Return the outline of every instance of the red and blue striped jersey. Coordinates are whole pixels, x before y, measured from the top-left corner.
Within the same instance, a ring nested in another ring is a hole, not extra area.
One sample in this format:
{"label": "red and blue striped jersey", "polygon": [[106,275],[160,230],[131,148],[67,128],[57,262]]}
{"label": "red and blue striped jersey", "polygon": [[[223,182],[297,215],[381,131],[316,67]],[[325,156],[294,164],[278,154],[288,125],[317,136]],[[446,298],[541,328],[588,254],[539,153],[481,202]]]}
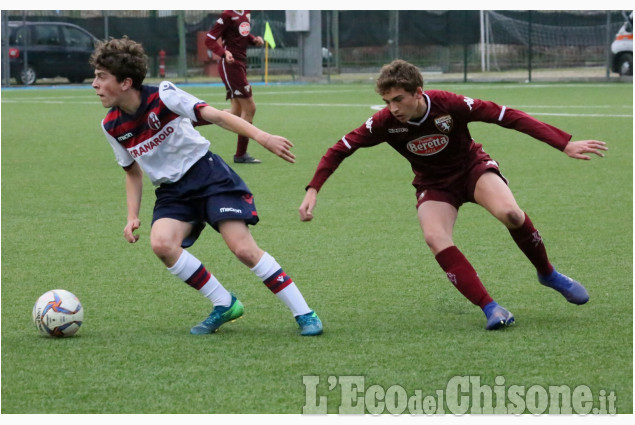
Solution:
{"label": "red and blue striped jersey", "polygon": [[179,89],[168,81],[163,81],[158,87],[142,86],[141,93],[141,104],[136,112],[131,116],[117,107],[112,107],[102,122],[103,130],[114,151],[118,164],[124,168],[136,161],[155,186],[165,182],[172,183],[178,181],[189,169],[194,164],[209,151],[210,142],[193,128],[198,120],[196,111],[199,107],[206,106],[205,102]]}

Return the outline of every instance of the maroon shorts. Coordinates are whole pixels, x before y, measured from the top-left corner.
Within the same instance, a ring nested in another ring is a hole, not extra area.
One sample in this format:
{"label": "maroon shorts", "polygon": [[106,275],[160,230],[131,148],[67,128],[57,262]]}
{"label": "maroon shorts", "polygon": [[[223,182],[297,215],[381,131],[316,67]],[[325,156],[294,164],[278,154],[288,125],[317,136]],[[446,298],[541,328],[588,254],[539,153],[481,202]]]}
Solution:
{"label": "maroon shorts", "polygon": [[218,70],[221,78],[226,88],[226,99],[239,98],[248,98],[252,97],[252,93],[251,86],[247,80],[246,69],[245,63],[236,61],[229,65],[224,58],[220,61]]}
{"label": "maroon shorts", "polygon": [[471,202],[475,203],[474,194],[477,181],[485,172],[494,172],[508,185],[507,179],[502,174],[499,169],[498,163],[482,151],[473,161],[466,171],[456,175],[446,181],[445,186],[435,185],[435,188],[427,188],[423,186],[416,186],[417,210],[423,202],[430,201],[436,201],[448,203],[458,209],[463,204],[467,202]]}

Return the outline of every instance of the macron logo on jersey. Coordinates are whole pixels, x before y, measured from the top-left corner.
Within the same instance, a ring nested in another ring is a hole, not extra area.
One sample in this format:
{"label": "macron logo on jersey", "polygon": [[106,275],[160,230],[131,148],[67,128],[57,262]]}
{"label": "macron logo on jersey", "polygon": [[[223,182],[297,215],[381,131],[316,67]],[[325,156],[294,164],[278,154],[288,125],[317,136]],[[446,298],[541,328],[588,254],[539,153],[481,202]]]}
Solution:
{"label": "macron logo on jersey", "polygon": [[131,137],[133,137],[133,133],[132,132],[128,132],[122,136],[117,137],[117,140],[120,142],[122,142],[130,138]]}

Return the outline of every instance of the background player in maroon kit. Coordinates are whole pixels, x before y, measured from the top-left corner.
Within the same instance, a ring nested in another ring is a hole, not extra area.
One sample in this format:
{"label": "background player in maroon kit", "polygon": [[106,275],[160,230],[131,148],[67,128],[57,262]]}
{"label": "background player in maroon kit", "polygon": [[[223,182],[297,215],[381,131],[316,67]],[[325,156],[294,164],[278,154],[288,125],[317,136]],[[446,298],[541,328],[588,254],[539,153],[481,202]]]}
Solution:
{"label": "background player in maroon kit", "polygon": [[535,119],[523,112],[485,101],[438,90],[423,91],[423,78],[416,67],[402,60],[396,60],[382,68],[376,87],[387,107],[373,115],[365,124],[347,134],[325,153],[319,164],[299,210],[301,221],[312,221],[318,191],[343,160],[361,147],[370,147],[386,141],[410,162],[415,178],[412,185],[416,188],[418,216],[425,240],[447,277],[468,300],[482,308],[487,318],[486,329],[493,330],[514,323],[514,316],[491,298],[471,264],[453,243],[452,235],[459,208],[464,202],[473,202],[482,206],[506,226],[515,242],[536,268],[539,282],[558,291],[572,304],[585,304],[589,298],[587,291],[580,283],[556,271],[549,261],[540,235],[525,212],[518,205],[495,161],[472,139],[468,130],[468,122],[475,121],[493,123],[525,133],[562,151],[572,158],[588,160],[587,152],[603,156],[602,150],[608,150],[604,142],[591,140],[570,142],[571,135]]}
{"label": "background player in maroon kit", "polygon": [[[242,118],[252,124],[256,110],[256,106],[253,100],[251,86],[246,78],[247,45],[263,46],[264,42],[262,37],[250,34],[251,26],[249,10],[238,11],[234,10],[225,10],[206,36],[206,45],[212,52],[220,57],[219,68],[219,73],[226,87],[226,98],[231,100],[231,113]],[[234,158],[234,163],[259,163],[262,162],[247,153],[249,138],[238,135],[237,148]],[[223,45],[218,44],[221,38]]]}

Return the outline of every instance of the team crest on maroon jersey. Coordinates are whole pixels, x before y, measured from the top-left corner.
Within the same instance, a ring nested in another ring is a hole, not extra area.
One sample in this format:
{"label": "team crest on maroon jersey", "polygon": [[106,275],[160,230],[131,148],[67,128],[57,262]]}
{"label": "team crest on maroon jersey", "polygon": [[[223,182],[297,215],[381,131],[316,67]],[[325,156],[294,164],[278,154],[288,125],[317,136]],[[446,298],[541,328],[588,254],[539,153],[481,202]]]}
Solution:
{"label": "team crest on maroon jersey", "polygon": [[155,112],[151,112],[148,117],[148,126],[153,129],[158,131],[161,127],[161,123],[158,117]]}
{"label": "team crest on maroon jersey", "polygon": [[452,117],[449,115],[445,115],[434,119],[436,120],[434,120],[436,128],[440,131],[446,134],[450,132],[452,128],[453,122]]}

